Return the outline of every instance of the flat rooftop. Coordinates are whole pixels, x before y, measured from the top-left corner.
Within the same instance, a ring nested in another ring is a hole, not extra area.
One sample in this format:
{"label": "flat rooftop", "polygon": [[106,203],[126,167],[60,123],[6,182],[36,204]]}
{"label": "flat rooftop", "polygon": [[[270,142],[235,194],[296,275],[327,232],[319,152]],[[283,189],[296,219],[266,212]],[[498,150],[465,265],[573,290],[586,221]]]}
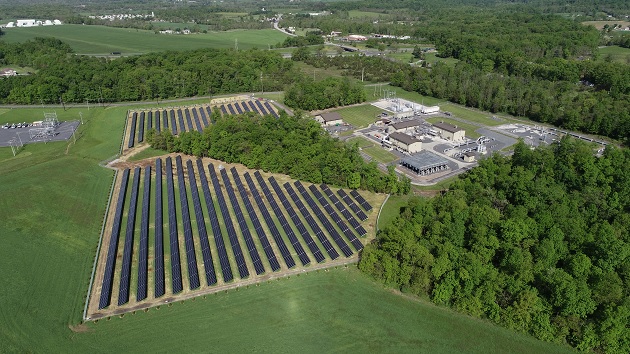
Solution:
{"label": "flat rooftop", "polygon": [[449,161],[427,150],[423,150],[418,153],[411,156],[404,157],[401,161],[401,163],[405,162],[404,163],[418,169],[419,170],[448,164]]}

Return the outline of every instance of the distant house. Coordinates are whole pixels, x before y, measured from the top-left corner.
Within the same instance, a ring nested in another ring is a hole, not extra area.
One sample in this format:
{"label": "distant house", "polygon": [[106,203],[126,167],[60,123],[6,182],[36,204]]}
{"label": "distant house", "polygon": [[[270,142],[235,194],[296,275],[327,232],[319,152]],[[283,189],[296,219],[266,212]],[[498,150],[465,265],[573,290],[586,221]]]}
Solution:
{"label": "distant house", "polygon": [[408,153],[412,154],[418,152],[422,150],[422,142],[418,139],[414,137],[407,134],[395,132],[389,135],[390,142],[401,150]]}
{"label": "distant house", "polygon": [[367,39],[367,37],[362,35],[348,35],[347,38],[348,41],[366,41]]}
{"label": "distant house", "polygon": [[17,74],[17,72],[15,70],[11,69],[4,69],[0,70],[0,76],[7,77],[12,76],[16,76]]}
{"label": "distant house", "polygon": [[471,152],[467,152],[469,153],[465,153],[463,157],[464,162],[474,162],[475,160],[475,153]]}
{"label": "distant house", "polygon": [[342,118],[339,113],[335,112],[330,112],[328,113],[323,113],[319,115],[315,116],[315,120],[319,122],[322,126],[332,126],[342,124],[343,122]]}
{"label": "distant house", "polygon": [[465,136],[465,130],[461,129],[454,125],[447,123],[442,122],[433,124],[433,129],[435,129],[441,137],[448,140],[455,141],[464,140]]}
{"label": "distant house", "polygon": [[388,128],[387,132],[391,134],[392,133],[396,132],[403,133],[410,132],[414,131],[417,127],[422,125],[422,123],[418,120],[408,120],[400,122],[391,124]]}

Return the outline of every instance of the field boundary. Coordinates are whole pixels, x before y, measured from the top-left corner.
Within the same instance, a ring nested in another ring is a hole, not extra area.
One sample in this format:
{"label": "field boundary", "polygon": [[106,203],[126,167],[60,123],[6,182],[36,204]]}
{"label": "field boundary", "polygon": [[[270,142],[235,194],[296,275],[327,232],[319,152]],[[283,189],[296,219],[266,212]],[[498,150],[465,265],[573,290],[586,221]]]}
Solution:
{"label": "field boundary", "polygon": [[94,259],[88,290],[83,313],[83,321],[87,320],[87,310],[90,302],[94,279],[95,274],[98,263],[104,233],[107,222],[112,197],[116,183],[117,177],[119,171],[120,170],[116,169],[113,177],[110,189],[106,210],[104,216],[103,221],[96,252]]}

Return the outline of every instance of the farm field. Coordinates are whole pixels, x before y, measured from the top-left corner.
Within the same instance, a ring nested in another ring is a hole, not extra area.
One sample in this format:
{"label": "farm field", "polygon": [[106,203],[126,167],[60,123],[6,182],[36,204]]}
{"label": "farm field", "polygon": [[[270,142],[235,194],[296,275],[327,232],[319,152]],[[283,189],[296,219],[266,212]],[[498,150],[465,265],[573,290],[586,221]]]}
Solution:
{"label": "farm field", "polygon": [[352,125],[356,128],[363,128],[368,126],[376,121],[376,116],[380,114],[382,110],[370,104],[365,104],[357,106],[347,107],[334,111],[342,115],[343,121]]}
{"label": "farm field", "polygon": [[503,119],[499,120],[492,119],[492,113],[485,112],[472,108],[465,107],[454,103],[445,103],[440,106],[441,111],[446,111],[452,113],[455,117],[463,119],[468,121],[482,124],[486,126],[496,126],[507,123]]}
{"label": "farm field", "polygon": [[[0,263],[2,284],[11,284],[0,292],[0,352],[103,352],[192,351],[243,352],[253,350],[275,352],[370,352],[416,352],[420,349],[435,353],[572,353],[569,348],[539,341],[425,302],[396,294],[369,279],[352,266],[294,276],[162,306],[92,323],[80,324],[84,302],[114,171],[97,165],[118,153],[126,114],[131,107],[93,108],[80,129],[80,139],[69,148],[66,142],[28,145],[15,159],[8,148],[0,149],[0,214],[3,218],[0,228]],[[11,109],[0,116],[5,121],[24,121],[27,116],[41,117],[42,109]],[[78,110],[72,109],[57,114],[72,117]]]}
{"label": "farm field", "polygon": [[614,20],[610,21],[583,21],[582,24],[587,25],[593,26],[599,30],[603,29],[605,25],[607,25],[611,26],[615,24],[623,26],[630,26],[630,22],[626,21],[618,20]]}
{"label": "farm field", "polygon": [[286,35],[272,29],[258,30],[237,30],[221,32],[212,32],[205,34],[177,35],[170,35],[156,34],[152,31],[101,26],[71,25],[56,26],[7,29],[2,39],[7,42],[21,42],[38,37],[55,37],[69,44],[77,54],[109,54],[113,52],[120,52],[124,55],[170,50],[189,50],[203,48],[233,48],[237,39],[239,49],[264,48],[283,41]]}

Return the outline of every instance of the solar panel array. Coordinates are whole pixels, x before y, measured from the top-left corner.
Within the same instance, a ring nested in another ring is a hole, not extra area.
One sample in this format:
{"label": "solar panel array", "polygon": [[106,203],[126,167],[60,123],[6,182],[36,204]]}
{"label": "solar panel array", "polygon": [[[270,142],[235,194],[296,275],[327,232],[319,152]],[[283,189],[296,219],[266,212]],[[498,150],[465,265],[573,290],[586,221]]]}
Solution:
{"label": "solar panel array", "polygon": [[196,162],[207,208],[213,235],[218,254],[224,282],[228,282],[233,280],[233,276],[226,248],[224,242],[217,215],[213,202],[204,168],[201,160],[197,160]]}
{"label": "solar panel array", "polygon": [[171,157],[166,157],[166,178],[167,184],[168,206],[169,240],[170,239],[171,268],[172,288],[172,293],[177,293],[182,291],[183,287],[181,275],[181,270],[179,248],[176,212],[172,166],[172,162]]}
{"label": "solar panel array", "polygon": [[295,266],[295,262],[291,255],[289,250],[274,222],[268,210],[258,192],[256,188],[252,188],[251,190],[255,200],[272,235],[276,244],[279,249],[287,267],[291,268]]}
{"label": "solar panel array", "polygon": [[366,214],[359,208],[345,191],[341,189],[340,188],[337,192],[337,193],[342,199],[351,209],[357,216],[360,220],[364,221],[368,218]]}
{"label": "solar panel array", "polygon": [[256,273],[259,275],[265,272],[265,270],[255,245],[245,218],[240,207],[232,186],[226,171],[223,167],[220,171],[224,184],[227,193],[240,229],[255,269]]}
{"label": "solar panel array", "polygon": [[[325,258],[317,245],[310,235],[308,231],[301,221],[299,217],[295,212],[293,208],[284,195],[277,184],[274,179],[272,184],[283,206],[304,240],[318,263],[324,262]],[[255,175],[265,194],[272,205],[277,204],[260,173],[256,170]]]}
{"label": "solar panel array", "polygon": [[[170,129],[173,135],[177,135],[181,132],[196,130],[201,131],[214,122],[211,106],[206,106],[199,107],[193,106],[173,109],[144,110],[131,113],[130,125],[129,130],[127,148],[132,148],[136,143],[140,143],[144,141],[146,131],[153,128],[159,132]],[[266,115],[270,114],[277,118],[280,117],[268,101],[263,102],[249,100],[247,101],[234,102],[218,106],[223,114],[242,114],[248,112],[255,112],[261,115]]]}
{"label": "solar panel array", "polygon": [[[280,267],[272,247],[261,224],[259,219],[247,194],[247,192],[235,168],[232,168],[231,171],[236,185],[247,211],[251,221],[258,236],[260,242],[267,257],[269,263],[273,271],[278,271]],[[254,183],[250,184],[251,178],[246,172],[245,177],[251,189]]]}
{"label": "solar panel array", "polygon": [[[308,210],[301,201],[299,197],[288,182],[284,184],[284,186],[287,192],[300,212],[307,222],[313,231],[320,242],[324,247],[331,259],[335,259],[339,257],[339,255],[335,248],[332,245],[321,229]],[[270,177],[269,180],[273,187],[276,189],[277,183],[273,177]]]}
{"label": "solar panel array", "polygon": [[358,202],[364,210],[370,212],[368,211],[372,210],[372,206],[355,190],[351,190],[350,194],[351,194],[354,199]]}
{"label": "solar panel array", "polygon": [[129,174],[129,169],[125,169],[122,175],[119,193],[117,201],[116,209],[113,221],[105,267],[99,302],[99,310],[109,306],[111,299],[111,290],[113,282],[114,270],[117,254],[118,243],[121,224],[125,197]]}
{"label": "solar panel array", "polygon": [[[120,187],[114,215],[108,249],[104,250],[103,279],[98,304],[99,310],[111,306],[113,289],[117,294],[115,302],[120,306],[130,303],[131,284],[138,286],[134,302],[142,302],[151,296],[158,298],[166,295],[165,262],[170,262],[169,294],[182,293],[185,282],[187,288],[194,289],[202,287],[199,272],[203,266],[207,287],[219,284],[219,275],[215,269],[210,238],[212,235],[222,276],[222,283],[233,281],[232,267],[236,265],[241,279],[247,278],[254,269],[257,275],[264,274],[270,267],[273,272],[282,269],[275,252],[280,252],[287,268],[294,268],[296,255],[303,266],[310,264],[313,258],[319,263],[338,258],[341,251],[347,258],[354,254],[346,242],[351,242],[358,252],[363,246],[354,232],[363,235],[366,231],[327,186],[322,184],[321,190],[314,185],[309,185],[310,193],[298,180],[294,184],[284,183],[284,191],[272,176],[266,181],[259,171],[243,174],[245,185],[236,168],[226,169],[220,166],[221,182],[213,165],[208,163],[206,172],[202,160],[197,159],[195,168],[192,160],[178,156],[165,158],[165,167],[161,158],[155,159],[155,171],[150,166],[134,168],[132,179],[130,169],[125,169],[120,177]],[[182,245],[186,254],[186,283],[182,277],[180,246],[180,232]],[[168,216],[169,245],[164,250],[164,207]],[[126,220],[125,241],[118,255],[122,220]],[[226,231],[233,252],[228,254],[223,236]],[[153,267],[149,266],[150,242],[154,242]],[[245,242],[251,262],[245,258],[239,242]],[[168,114],[157,113],[153,116],[161,126],[160,118],[169,118]],[[148,292],[149,276],[154,278],[154,292]],[[154,234],[150,215],[155,207]],[[113,285],[115,271],[120,274],[117,280],[117,290]],[[258,247],[262,247],[268,263],[260,256]],[[137,284],[132,282],[132,272],[137,274]],[[223,194],[223,188],[229,197],[229,207]],[[134,240],[135,229],[139,230],[139,240]],[[217,214],[215,203],[218,203],[221,216]],[[197,238],[193,229],[193,216],[196,226]],[[155,172],[155,181],[152,186],[152,172]],[[205,174],[210,173],[211,186]],[[258,237],[256,241],[252,234],[252,228]],[[235,230],[234,219],[240,226]],[[170,257],[163,256],[165,251],[170,253]],[[195,257],[200,251],[202,260]],[[119,256],[122,264],[116,265]],[[163,200],[164,188],[167,200]],[[167,185],[163,185],[164,174]],[[203,191],[203,202],[199,189]],[[346,226],[346,219],[352,227]],[[210,225],[207,229],[206,219]]]}
{"label": "solar panel array", "polygon": [[326,195],[335,206],[342,214],[351,225],[357,232],[361,236],[367,235],[367,232],[354,217],[345,207],[343,204],[326,184],[319,185]]}
{"label": "solar panel array", "polygon": [[183,173],[183,168],[181,156],[176,156],[176,161],[179,191],[184,237],[188,274],[190,290],[200,287],[195,249],[193,240],[191,222],[186,189],[185,181]]}
{"label": "solar panel array", "polygon": [[155,217],[155,237],[154,260],[154,293],[156,298],[165,294],[165,280],[164,263],[163,240],[163,215],[162,192],[162,161],[159,157],[156,161],[155,197],[155,204],[156,208]]}
{"label": "solar panel array", "polygon": [[229,214],[229,210],[225,201],[225,199],[221,191],[221,187],[218,180],[213,164],[209,164],[208,168],[220,208],[226,228],[232,249],[237,265],[239,272],[240,278],[245,278],[249,276],[249,272],[243,255],[241,249],[239,241],[231,219]]}
{"label": "solar panel array", "polygon": [[188,172],[188,178],[192,196],[196,223],[200,242],[206,278],[207,285],[213,285],[217,283],[217,280],[213,263],[205,222],[194,171],[193,165],[191,160],[187,160],[186,164]]}
{"label": "solar panel array", "polygon": [[139,184],[141,171],[139,167],[134,168],[134,175],[130,200],[125,236],[125,240],[123,252],[123,260],[119,285],[118,305],[121,305],[129,301],[129,289],[131,273],[131,259],[133,247],[133,242],[135,227],[135,219]]}
{"label": "solar panel array", "polygon": [[299,181],[295,181],[294,184],[309,206],[323,225],[326,230],[333,239],[344,255],[347,257],[351,256],[353,252],[342,238],[334,227],[326,217],[306,190],[303,186]]}
{"label": "solar panel array", "polygon": [[263,192],[272,208],[276,217],[281,225],[299,258],[303,266],[304,265],[310,264],[310,259],[303,248],[294,232],[281,211],[275,200],[266,186],[264,187]]}
{"label": "solar panel array", "polygon": [[150,192],[151,190],[150,186],[151,182],[151,166],[146,166],[144,174],[144,184],[140,227],[140,243],[138,255],[139,258],[138,263],[138,277],[137,286],[136,301],[141,301],[147,297],[148,255],[149,213]]}
{"label": "solar panel array", "polygon": [[309,188],[313,194],[320,204],[337,225],[338,227],[346,237],[351,242],[355,249],[355,250],[360,251],[363,247],[362,243],[357,239],[353,232],[341,218],[324,197],[322,193],[319,191],[315,185],[310,185]]}

